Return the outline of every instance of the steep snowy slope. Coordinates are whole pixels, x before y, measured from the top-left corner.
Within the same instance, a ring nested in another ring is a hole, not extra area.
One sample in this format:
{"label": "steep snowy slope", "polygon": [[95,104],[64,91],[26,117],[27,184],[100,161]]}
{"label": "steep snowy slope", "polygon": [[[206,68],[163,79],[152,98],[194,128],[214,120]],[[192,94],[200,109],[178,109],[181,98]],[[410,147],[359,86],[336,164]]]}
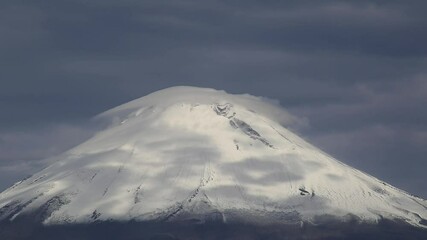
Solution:
{"label": "steep snowy slope", "polygon": [[223,222],[242,221],[263,224],[281,222],[315,221],[318,216],[335,216],[344,220],[351,216],[357,216],[360,221],[373,222],[383,218],[404,220],[413,225],[421,227],[427,227],[427,204],[425,200],[412,196],[377,179],[337,161],[283,127],[292,117],[275,105],[264,99],[247,95],[231,95],[221,91],[188,87],[175,87],[156,92],[101,114],[97,118],[110,120],[112,124],[89,140],[57,157],[55,163],[29,178],[17,183],[0,194],[0,220],[13,220],[25,214],[36,213],[37,219],[45,224],[82,223],[104,220],[156,220],[169,221],[190,219],[201,222],[212,218]]}

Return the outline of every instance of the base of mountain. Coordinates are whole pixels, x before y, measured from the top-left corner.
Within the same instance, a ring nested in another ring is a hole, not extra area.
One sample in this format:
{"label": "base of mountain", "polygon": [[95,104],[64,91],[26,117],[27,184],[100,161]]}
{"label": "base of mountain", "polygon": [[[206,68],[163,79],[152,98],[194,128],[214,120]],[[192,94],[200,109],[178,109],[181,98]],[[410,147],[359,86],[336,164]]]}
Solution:
{"label": "base of mountain", "polygon": [[40,223],[36,224],[29,219],[24,218],[11,221],[0,221],[0,239],[17,240],[46,240],[57,239],[70,240],[74,239],[85,240],[101,239],[106,240],[110,239],[133,240],[157,240],[200,239],[209,240],[219,239],[223,240],[230,239],[265,240],[288,239],[373,239],[406,239],[427,239],[427,229],[423,229],[412,226],[402,221],[381,220],[376,224],[370,224],[357,221],[349,221],[343,222],[335,220],[315,224],[304,222],[281,224],[259,225],[243,223],[224,223],[217,221],[212,221],[203,223],[190,221],[164,222],[153,221],[149,222],[142,222],[130,221],[126,222],[108,221],[101,221],[85,224],[69,224],[45,226]]}

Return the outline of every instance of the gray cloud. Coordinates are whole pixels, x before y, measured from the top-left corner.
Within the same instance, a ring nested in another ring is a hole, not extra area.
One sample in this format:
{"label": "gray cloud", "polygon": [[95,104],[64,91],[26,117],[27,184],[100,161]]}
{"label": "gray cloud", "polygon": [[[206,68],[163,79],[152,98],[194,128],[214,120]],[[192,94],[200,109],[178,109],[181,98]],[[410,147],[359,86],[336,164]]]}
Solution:
{"label": "gray cloud", "polygon": [[233,93],[248,93],[277,99],[291,112],[309,121],[309,127],[296,129],[305,137],[339,159],[415,194],[427,197],[427,192],[422,184],[427,178],[424,172],[427,143],[426,139],[427,53],[427,17],[423,10],[427,5],[425,1],[349,1],[202,1],[182,0],[165,3],[158,1],[77,1],[12,2],[0,4],[0,108],[2,112],[0,116],[0,162],[1,188],[42,166],[44,162],[39,160],[65,150],[90,135],[93,127],[81,127],[92,116],[107,109],[162,88],[177,85],[189,85],[218,88]]}
{"label": "gray cloud", "polygon": [[14,130],[12,131],[3,130],[0,134],[0,189],[4,189],[10,186],[15,182],[35,173],[45,167],[55,159],[49,158],[61,153],[66,150],[82,142],[92,136],[96,128],[87,124],[79,124],[75,125],[67,124],[51,124],[41,127],[35,126],[29,129]]}

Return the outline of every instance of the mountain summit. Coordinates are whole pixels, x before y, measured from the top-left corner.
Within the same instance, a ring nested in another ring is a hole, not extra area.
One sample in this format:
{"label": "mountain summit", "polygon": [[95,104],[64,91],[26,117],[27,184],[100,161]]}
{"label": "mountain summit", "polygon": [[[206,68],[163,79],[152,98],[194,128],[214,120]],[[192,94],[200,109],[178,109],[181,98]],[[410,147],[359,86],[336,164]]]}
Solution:
{"label": "mountain summit", "polygon": [[56,157],[54,163],[31,177],[17,183],[0,194],[0,221],[12,222],[23,216],[31,215],[33,220],[47,225],[68,224],[81,224],[104,221],[159,221],[164,222],[189,221],[198,225],[212,220],[227,223],[242,222],[261,225],[285,223],[293,224],[316,223],[332,218],[342,221],[356,221],[374,224],[384,219],[398,220],[420,228],[427,228],[427,202],[340,162],[305,141],[283,126],[294,119],[271,100],[247,95],[232,95],[218,90],[189,87],[173,87],[153,93],[100,114],[95,118],[108,120],[111,124],[87,141]]}

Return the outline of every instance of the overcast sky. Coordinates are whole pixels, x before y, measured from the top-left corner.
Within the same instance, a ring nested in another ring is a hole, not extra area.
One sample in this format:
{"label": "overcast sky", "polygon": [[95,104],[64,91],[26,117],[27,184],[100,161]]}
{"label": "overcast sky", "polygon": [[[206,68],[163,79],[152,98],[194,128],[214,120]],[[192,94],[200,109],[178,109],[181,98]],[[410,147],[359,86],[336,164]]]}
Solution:
{"label": "overcast sky", "polygon": [[90,137],[96,128],[89,120],[95,114],[162,88],[179,85],[187,85],[217,88],[232,93],[245,93],[277,99],[282,106],[302,120],[294,129],[307,140],[342,161],[416,195],[427,198],[427,17],[427,1],[284,1],[238,1],[228,0],[218,1],[180,0],[166,1],[96,0],[46,1],[0,1],[0,192],[17,181],[43,168],[48,163],[44,159],[64,151]]}

